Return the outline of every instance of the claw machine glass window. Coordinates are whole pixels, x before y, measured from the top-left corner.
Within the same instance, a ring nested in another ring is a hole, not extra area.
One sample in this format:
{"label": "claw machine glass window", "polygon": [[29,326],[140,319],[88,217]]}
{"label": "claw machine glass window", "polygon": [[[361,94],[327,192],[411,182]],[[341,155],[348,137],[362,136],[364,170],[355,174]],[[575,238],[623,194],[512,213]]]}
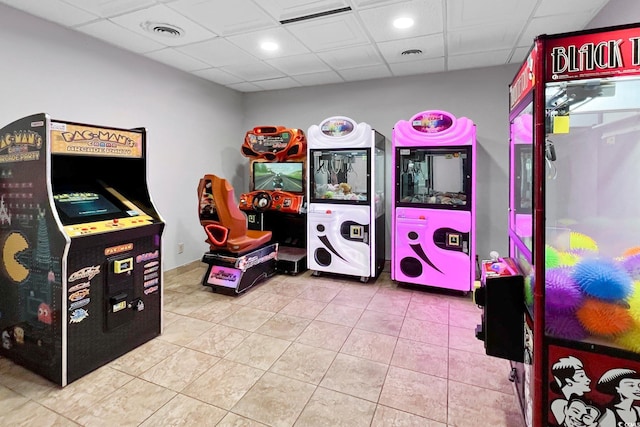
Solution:
{"label": "claw machine glass window", "polygon": [[312,158],[310,175],[311,183],[311,202],[362,204],[365,205],[369,203],[370,182],[369,178],[370,174],[369,149],[330,150],[311,150],[311,158]]}
{"label": "claw machine glass window", "polygon": [[407,207],[421,205],[431,208],[470,210],[471,190],[471,156],[469,147],[423,148],[404,148],[400,147],[397,154],[399,161],[396,168],[397,177],[396,184],[397,205]]}
{"label": "claw machine glass window", "polygon": [[533,245],[532,235],[533,223],[532,213],[533,203],[533,153],[532,149],[533,137],[533,104],[529,103],[511,122],[510,126],[511,148],[511,171],[510,206],[510,222],[512,236],[518,240],[516,247],[524,248],[528,253],[527,257],[530,262]]}
{"label": "claw machine glass window", "polygon": [[[385,196],[384,192],[385,188],[385,151],[380,148],[375,148],[375,171],[376,169],[375,178],[375,216],[378,217],[384,214],[385,206]],[[376,141],[376,147],[380,145],[384,146],[384,136],[377,134],[378,141]]]}
{"label": "claw machine glass window", "polygon": [[634,341],[625,341],[625,333],[633,330],[638,280],[640,276],[640,201],[637,194],[640,151],[640,78],[611,81],[598,79],[567,83],[548,83],[546,89],[547,131],[545,145],[545,191],[546,219],[545,259],[547,334],[556,337],[626,347]]}

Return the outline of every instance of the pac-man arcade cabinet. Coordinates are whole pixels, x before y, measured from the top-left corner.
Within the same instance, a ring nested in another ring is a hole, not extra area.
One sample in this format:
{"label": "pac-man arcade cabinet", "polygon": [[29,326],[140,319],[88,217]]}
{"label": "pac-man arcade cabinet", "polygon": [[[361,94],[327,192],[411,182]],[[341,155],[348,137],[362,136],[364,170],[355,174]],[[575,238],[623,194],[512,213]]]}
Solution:
{"label": "pac-man arcade cabinet", "polygon": [[161,302],[162,298],[161,239],[164,224],[150,198],[146,178],[146,131],[142,129],[119,129],[54,120],[45,114],[36,114],[13,122],[0,130],[0,320],[0,354],[62,386],[66,385],[157,336],[161,333]]}

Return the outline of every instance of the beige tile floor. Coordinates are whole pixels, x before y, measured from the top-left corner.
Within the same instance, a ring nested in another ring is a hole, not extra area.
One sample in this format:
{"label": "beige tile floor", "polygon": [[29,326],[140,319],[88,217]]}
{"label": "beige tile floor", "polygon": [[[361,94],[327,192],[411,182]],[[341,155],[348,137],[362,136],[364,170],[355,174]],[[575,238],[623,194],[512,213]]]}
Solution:
{"label": "beige tile floor", "polygon": [[435,290],[416,290],[396,286],[385,272],[373,283],[362,284],[358,280],[323,276],[313,278],[308,272],[295,276],[274,276],[238,298],[218,294],[199,284],[206,265],[196,262],[165,274],[164,334],[62,389],[0,357],[0,426],[235,426],[318,426],[522,427],[512,384],[508,380],[509,362],[484,355],[483,344],[474,337],[474,329],[480,318],[480,311],[468,297],[446,295]]}

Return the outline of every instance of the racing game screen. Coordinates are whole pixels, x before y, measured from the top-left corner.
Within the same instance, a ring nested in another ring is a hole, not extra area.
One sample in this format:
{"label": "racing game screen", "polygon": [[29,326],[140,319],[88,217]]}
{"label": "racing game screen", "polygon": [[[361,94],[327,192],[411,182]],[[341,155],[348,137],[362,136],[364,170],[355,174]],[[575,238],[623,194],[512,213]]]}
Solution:
{"label": "racing game screen", "polygon": [[296,193],[301,193],[304,191],[303,186],[303,162],[279,162],[275,163],[259,162],[253,162],[253,190],[277,190]]}

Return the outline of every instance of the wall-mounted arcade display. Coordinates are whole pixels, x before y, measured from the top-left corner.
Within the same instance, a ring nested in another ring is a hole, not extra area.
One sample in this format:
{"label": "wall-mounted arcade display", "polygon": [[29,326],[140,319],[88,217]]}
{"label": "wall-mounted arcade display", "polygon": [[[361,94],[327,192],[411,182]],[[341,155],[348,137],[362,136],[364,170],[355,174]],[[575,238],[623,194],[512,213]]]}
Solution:
{"label": "wall-mounted arcade display", "polygon": [[123,129],[52,120],[45,114],[37,114],[13,122],[0,130],[0,244],[2,248],[0,291],[0,354],[63,386],[131,350],[161,333],[161,296],[162,292],[161,239],[164,224],[150,198],[146,177],[146,133],[144,129]]}

